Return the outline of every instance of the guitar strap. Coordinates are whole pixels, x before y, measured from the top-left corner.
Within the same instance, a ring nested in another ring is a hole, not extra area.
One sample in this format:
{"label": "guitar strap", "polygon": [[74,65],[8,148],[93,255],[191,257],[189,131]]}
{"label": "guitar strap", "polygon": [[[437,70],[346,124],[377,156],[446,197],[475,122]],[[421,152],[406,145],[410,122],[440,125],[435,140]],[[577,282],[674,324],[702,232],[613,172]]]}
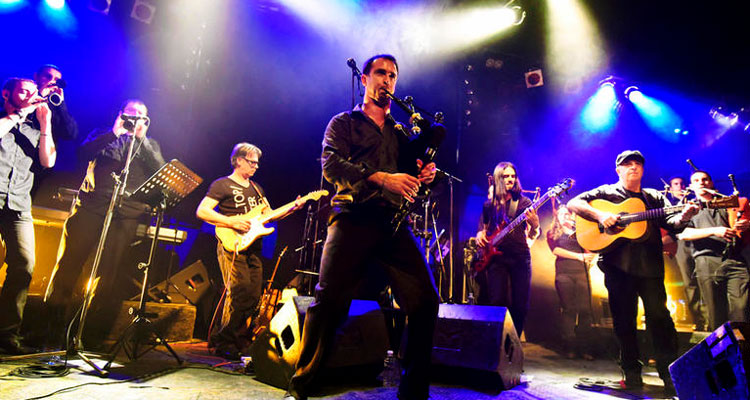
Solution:
{"label": "guitar strap", "polygon": [[518,207],[519,201],[520,200],[515,199],[510,202],[510,203],[507,215],[506,216],[509,220],[508,222],[516,217],[516,212]]}
{"label": "guitar strap", "polygon": [[249,180],[250,183],[257,194],[261,199],[262,204],[263,203],[270,208],[270,205],[265,197],[256,185],[253,180]]}

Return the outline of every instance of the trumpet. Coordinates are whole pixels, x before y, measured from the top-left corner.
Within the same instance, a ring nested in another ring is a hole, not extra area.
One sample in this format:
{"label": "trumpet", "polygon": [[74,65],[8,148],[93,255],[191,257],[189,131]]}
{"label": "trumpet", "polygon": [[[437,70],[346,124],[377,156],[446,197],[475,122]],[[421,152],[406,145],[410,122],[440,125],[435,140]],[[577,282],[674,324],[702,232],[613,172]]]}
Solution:
{"label": "trumpet", "polygon": [[53,106],[59,106],[61,105],[63,101],[63,96],[58,93],[54,92],[45,97],[42,97],[43,100],[49,102],[47,103]]}

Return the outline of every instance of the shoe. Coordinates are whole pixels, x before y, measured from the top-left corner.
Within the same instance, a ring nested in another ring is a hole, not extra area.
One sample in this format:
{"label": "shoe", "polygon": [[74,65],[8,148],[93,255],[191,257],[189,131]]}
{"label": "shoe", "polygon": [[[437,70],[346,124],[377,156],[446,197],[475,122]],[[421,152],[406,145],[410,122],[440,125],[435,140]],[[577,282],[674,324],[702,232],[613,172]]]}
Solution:
{"label": "shoe", "polygon": [[6,335],[4,336],[0,336],[0,353],[11,355],[19,355],[35,353],[36,350],[21,343],[21,341],[19,337],[15,335]]}
{"label": "shoe", "polygon": [[307,396],[301,394],[296,392],[293,390],[287,390],[287,391],[284,395],[283,400],[307,400]]}
{"label": "shoe", "polygon": [[626,390],[641,388],[643,387],[643,382],[640,369],[634,370],[624,371],[624,379],[620,381],[620,386],[624,389],[628,389]]}

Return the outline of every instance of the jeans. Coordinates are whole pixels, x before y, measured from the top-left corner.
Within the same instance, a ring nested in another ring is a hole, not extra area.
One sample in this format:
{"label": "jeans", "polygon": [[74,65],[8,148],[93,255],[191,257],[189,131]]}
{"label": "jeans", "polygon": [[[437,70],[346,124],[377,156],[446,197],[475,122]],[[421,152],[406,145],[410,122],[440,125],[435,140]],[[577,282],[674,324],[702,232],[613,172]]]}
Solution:
{"label": "jeans", "polygon": [[3,208],[0,212],[0,234],[5,243],[6,251],[7,274],[0,295],[0,335],[7,336],[18,336],[19,334],[28,293],[28,288],[31,282],[35,261],[35,239],[32,215],[30,211],[16,211]]}

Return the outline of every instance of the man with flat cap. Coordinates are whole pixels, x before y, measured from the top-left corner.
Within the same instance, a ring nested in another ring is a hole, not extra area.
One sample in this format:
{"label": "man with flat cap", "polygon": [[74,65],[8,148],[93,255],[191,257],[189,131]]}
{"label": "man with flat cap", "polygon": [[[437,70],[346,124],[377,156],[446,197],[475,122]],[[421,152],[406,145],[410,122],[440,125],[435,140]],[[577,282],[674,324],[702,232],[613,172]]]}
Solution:
{"label": "man with flat cap", "polygon": [[[668,369],[669,364],[677,358],[678,342],[674,324],[666,307],[666,295],[660,226],[670,231],[680,230],[697,211],[697,207],[691,204],[677,214],[647,221],[646,233],[638,240],[619,239],[601,253],[598,266],[604,273],[614,331],[620,345],[620,365],[625,379],[621,383],[627,390],[643,386],[641,374],[642,364],[638,348],[637,328],[638,297],[642,299],[645,311],[646,323],[652,339],[659,376],[664,382],[665,394],[674,395],[674,389]],[[583,193],[568,202],[568,208],[582,217],[599,223],[606,228],[612,227],[619,222],[621,215],[593,208],[589,203],[593,200],[602,199],[616,204],[635,197],[644,203],[646,209],[659,209],[671,204],[657,189],[641,188],[645,159],[641,152],[636,150],[625,150],[616,157],[616,172],[619,178],[617,183],[605,185]]]}

